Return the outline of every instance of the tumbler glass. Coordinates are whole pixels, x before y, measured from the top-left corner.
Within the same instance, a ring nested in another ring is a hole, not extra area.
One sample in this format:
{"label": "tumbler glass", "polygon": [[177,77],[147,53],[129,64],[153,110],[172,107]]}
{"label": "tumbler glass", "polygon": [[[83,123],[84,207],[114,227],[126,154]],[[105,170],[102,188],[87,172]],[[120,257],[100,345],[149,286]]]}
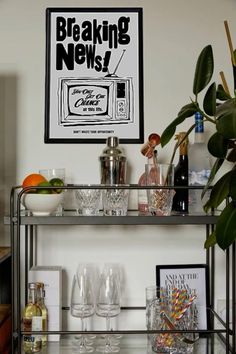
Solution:
{"label": "tumbler glass", "polygon": [[86,215],[91,216],[100,214],[99,213],[99,209],[101,197],[101,190],[97,189],[80,189],[76,190],[76,196],[78,209],[78,213],[85,216]]}
{"label": "tumbler glass", "polygon": [[145,167],[147,186],[154,186],[154,189],[147,189],[147,193],[149,210],[152,215],[156,215],[160,216],[162,215],[166,216],[171,214],[172,205],[174,193],[173,189],[162,188],[160,187],[174,186],[174,164],[146,164]]}
{"label": "tumbler glass", "polygon": [[104,215],[113,216],[123,216],[127,215],[128,206],[129,194],[129,189],[122,189],[114,188],[121,186],[126,186],[124,185],[113,185],[115,186],[111,189],[107,189],[103,191],[103,211]]}

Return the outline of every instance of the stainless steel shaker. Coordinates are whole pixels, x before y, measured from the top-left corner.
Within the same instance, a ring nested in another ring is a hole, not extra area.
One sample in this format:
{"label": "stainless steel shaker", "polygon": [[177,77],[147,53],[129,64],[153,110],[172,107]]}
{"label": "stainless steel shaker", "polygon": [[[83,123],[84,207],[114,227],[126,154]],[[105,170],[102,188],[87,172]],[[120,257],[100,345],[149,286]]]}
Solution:
{"label": "stainless steel shaker", "polygon": [[107,138],[107,145],[105,149],[104,149],[100,158],[101,184],[109,184],[107,185],[116,184],[126,184],[126,158],[123,153],[119,146],[119,141],[118,137],[112,136]]}

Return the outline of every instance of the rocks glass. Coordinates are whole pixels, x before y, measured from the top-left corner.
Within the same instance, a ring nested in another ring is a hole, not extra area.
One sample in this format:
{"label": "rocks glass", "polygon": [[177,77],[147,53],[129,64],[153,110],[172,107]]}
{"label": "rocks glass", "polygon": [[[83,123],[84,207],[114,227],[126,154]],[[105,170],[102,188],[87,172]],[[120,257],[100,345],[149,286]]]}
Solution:
{"label": "rocks glass", "polygon": [[76,196],[78,209],[78,213],[85,216],[89,216],[98,215],[99,213],[99,209],[101,197],[101,190],[99,189],[79,189],[77,190],[76,191]]}
{"label": "rocks glass", "polygon": [[187,354],[192,353],[194,344],[199,338],[198,333],[186,333],[185,330],[197,330],[198,322],[198,316],[196,304],[195,305],[196,294],[194,290],[185,288],[180,289],[175,287],[159,287],[161,288],[153,287],[146,288],[146,304],[147,326],[147,330],[181,330],[184,332],[178,333],[172,333],[164,332],[166,333],[149,334],[148,338],[151,343],[152,350],[157,353],[176,353]]}
{"label": "rocks glass", "polygon": [[149,212],[153,215],[164,216],[170,215],[171,213],[173,199],[174,191],[173,189],[163,189],[159,187],[164,186],[164,187],[169,186],[174,186],[174,164],[146,164],[145,167],[147,186],[155,186],[160,188],[147,189],[147,193],[148,201]]}
{"label": "rocks glass", "polygon": [[105,189],[103,192],[103,209],[104,215],[111,216],[123,216],[127,215],[128,206],[129,194],[129,189],[123,189],[115,188],[120,186],[124,187],[127,186],[128,188],[128,185],[121,184],[123,185],[114,185],[114,188],[109,189]]}

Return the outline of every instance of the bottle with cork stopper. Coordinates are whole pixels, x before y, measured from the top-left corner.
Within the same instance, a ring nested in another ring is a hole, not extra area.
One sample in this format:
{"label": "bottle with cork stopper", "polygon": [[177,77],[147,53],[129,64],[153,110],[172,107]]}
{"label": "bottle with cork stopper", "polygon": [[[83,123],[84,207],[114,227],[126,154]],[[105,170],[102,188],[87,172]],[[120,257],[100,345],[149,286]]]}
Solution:
{"label": "bottle with cork stopper", "polygon": [[[160,137],[157,133],[153,133],[149,135],[148,140],[142,147],[141,150],[142,155],[143,155],[148,158],[147,159],[147,164],[157,164],[157,153],[156,146],[160,144]],[[138,192],[138,209],[139,215],[145,215],[149,213],[147,195],[147,190],[143,189],[139,189]],[[144,171],[140,177],[138,181],[138,185],[141,186],[145,186],[147,185],[146,180],[146,175]]]}

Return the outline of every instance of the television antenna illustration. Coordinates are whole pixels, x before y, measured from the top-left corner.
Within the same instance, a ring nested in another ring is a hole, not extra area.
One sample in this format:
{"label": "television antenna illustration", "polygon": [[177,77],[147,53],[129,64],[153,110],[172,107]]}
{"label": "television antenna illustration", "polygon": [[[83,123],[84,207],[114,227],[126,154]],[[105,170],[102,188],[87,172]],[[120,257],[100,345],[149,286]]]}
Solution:
{"label": "television antenna illustration", "polygon": [[108,69],[107,72],[108,70],[108,74],[104,76],[107,77],[118,77],[116,74],[116,72],[120,64],[121,60],[122,60],[124,55],[126,51],[126,49],[124,49],[123,52],[122,52],[117,64],[113,73],[110,73]]}

